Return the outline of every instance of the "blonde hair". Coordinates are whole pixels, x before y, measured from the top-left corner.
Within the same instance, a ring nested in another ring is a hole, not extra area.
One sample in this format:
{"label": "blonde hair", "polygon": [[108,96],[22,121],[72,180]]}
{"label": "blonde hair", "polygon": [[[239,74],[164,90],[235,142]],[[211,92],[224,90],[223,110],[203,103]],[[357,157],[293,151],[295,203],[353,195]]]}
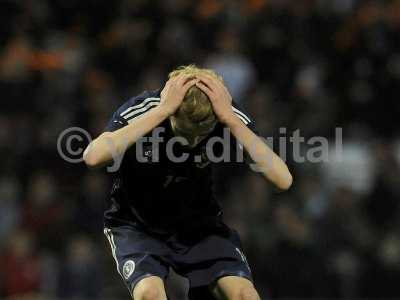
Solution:
{"label": "blonde hair", "polygon": [[[175,114],[175,126],[186,132],[191,132],[194,134],[199,131],[205,131],[212,128],[216,124],[217,120],[210,101],[208,97],[201,89],[196,86],[192,86],[187,92],[180,107]],[[169,73],[169,78],[173,78],[182,74],[195,76],[198,74],[206,74],[214,78],[223,82],[222,77],[216,74],[213,70],[200,68],[194,65],[190,65],[186,66],[182,66]]]}
{"label": "blonde hair", "polygon": [[210,69],[200,68],[193,64],[192,64],[185,66],[181,66],[169,73],[168,78],[170,79],[179,75],[183,74],[190,75],[194,76],[198,74],[206,74],[210,76],[223,82],[223,78],[220,76],[214,71]]}

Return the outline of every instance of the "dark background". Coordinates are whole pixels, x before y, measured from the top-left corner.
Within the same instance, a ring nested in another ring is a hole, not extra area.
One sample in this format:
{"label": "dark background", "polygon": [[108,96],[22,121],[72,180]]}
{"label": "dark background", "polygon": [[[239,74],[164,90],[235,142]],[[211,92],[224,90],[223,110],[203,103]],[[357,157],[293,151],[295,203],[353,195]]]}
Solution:
{"label": "dark background", "polygon": [[[115,269],[109,247],[102,233],[102,209],[109,192],[108,176],[102,171],[88,171],[84,165],[68,163],[61,158],[56,147],[57,138],[62,131],[72,126],[83,127],[95,137],[101,132],[112,113],[122,102],[145,89],[157,89],[171,70],[182,64],[194,63],[214,69],[223,76],[235,100],[244,105],[256,121],[262,136],[288,137],[298,128],[307,141],[314,136],[324,136],[334,146],[336,126],[343,129],[343,156],[331,150],[323,163],[295,162],[288,146],[288,163],[294,175],[294,184],[289,192],[278,194],[257,175],[244,168],[225,168],[220,171],[218,194],[224,205],[227,222],[239,231],[259,290],[265,299],[299,298],[342,299],[400,298],[400,231],[399,220],[400,170],[399,115],[400,43],[400,1],[308,0],[187,1],[183,0],[148,1],[143,0],[111,1],[44,0],[10,1],[1,0],[0,5],[0,89],[1,93],[0,140],[2,161],[0,165],[0,298],[11,299],[128,299],[128,294]],[[310,146],[303,143],[300,150],[305,153]],[[286,135],[279,132],[280,127],[286,127]]]}

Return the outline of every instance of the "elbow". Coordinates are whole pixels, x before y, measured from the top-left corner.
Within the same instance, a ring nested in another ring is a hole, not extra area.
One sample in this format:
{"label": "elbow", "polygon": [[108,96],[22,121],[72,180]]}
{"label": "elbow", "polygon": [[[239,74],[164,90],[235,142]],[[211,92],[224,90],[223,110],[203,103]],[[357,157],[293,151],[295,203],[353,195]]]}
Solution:
{"label": "elbow", "polygon": [[95,154],[94,152],[89,150],[90,144],[87,149],[84,152],[83,156],[83,160],[87,166],[91,169],[93,169],[99,166],[101,163],[99,159]]}
{"label": "elbow", "polygon": [[288,172],[277,185],[277,186],[281,191],[285,191],[289,190],[292,185],[293,181],[293,176]]}

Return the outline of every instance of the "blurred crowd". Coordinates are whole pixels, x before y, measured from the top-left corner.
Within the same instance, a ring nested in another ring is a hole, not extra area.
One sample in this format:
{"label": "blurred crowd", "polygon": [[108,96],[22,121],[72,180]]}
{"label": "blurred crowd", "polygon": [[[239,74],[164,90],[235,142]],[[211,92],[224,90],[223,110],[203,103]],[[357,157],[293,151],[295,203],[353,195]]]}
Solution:
{"label": "blurred crowd", "polygon": [[[3,158],[0,168],[0,299],[128,299],[128,294],[115,269],[109,248],[102,234],[103,205],[109,194],[109,178],[104,171],[87,171],[85,165],[65,162],[57,152],[57,137],[65,129],[75,125],[84,128],[94,137],[101,133],[112,112],[127,99],[143,91],[161,87],[169,71],[180,65],[192,63],[214,69],[222,75],[235,100],[243,105],[256,121],[259,132],[277,141],[299,129],[306,142],[301,144],[301,153],[310,151],[312,137],[323,136],[329,143],[329,153],[320,163],[294,162],[291,144],[287,138],[287,159],[295,180],[290,192],[278,194],[257,175],[245,167],[223,166],[216,171],[217,193],[224,206],[226,221],[240,232],[257,287],[265,299],[292,298],[334,298],[341,299],[400,298],[400,150],[399,136],[400,22],[400,1],[314,0],[203,0],[123,1],[2,0],[0,6],[0,86],[2,107],[0,114],[0,151]],[[338,137],[336,127],[342,128],[342,136]],[[283,147],[274,142],[275,151]],[[339,152],[335,143],[343,143]]]}

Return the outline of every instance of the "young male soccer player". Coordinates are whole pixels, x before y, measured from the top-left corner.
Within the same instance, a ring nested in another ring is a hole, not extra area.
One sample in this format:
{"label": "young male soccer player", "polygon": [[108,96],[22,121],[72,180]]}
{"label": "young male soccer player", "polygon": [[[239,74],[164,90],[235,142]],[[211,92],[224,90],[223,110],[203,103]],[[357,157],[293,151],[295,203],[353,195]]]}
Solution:
{"label": "young male soccer player", "polygon": [[[95,167],[118,160],[119,155],[124,155],[117,171],[113,173],[114,179],[109,206],[105,213],[105,234],[109,240],[118,271],[135,300],[167,300],[163,282],[171,266],[178,274],[188,278],[190,283],[189,298],[201,300],[213,299],[246,300],[256,300],[260,299],[252,283],[251,272],[241,248],[238,234],[222,222],[221,209],[212,193],[210,147],[208,143],[213,137],[221,137],[228,128],[233,139],[241,145],[266,179],[281,189],[287,190],[292,182],[292,177],[283,161],[255,134],[253,121],[234,103],[221,78],[211,70],[198,68],[194,66],[186,66],[171,72],[168,81],[162,91],[145,92],[122,105],[115,113],[103,133],[89,145],[84,154],[84,160],[88,166]],[[156,143],[140,138],[154,135],[163,139]],[[179,136],[183,141],[172,146],[167,143]],[[177,162],[174,158],[187,158]]]}

